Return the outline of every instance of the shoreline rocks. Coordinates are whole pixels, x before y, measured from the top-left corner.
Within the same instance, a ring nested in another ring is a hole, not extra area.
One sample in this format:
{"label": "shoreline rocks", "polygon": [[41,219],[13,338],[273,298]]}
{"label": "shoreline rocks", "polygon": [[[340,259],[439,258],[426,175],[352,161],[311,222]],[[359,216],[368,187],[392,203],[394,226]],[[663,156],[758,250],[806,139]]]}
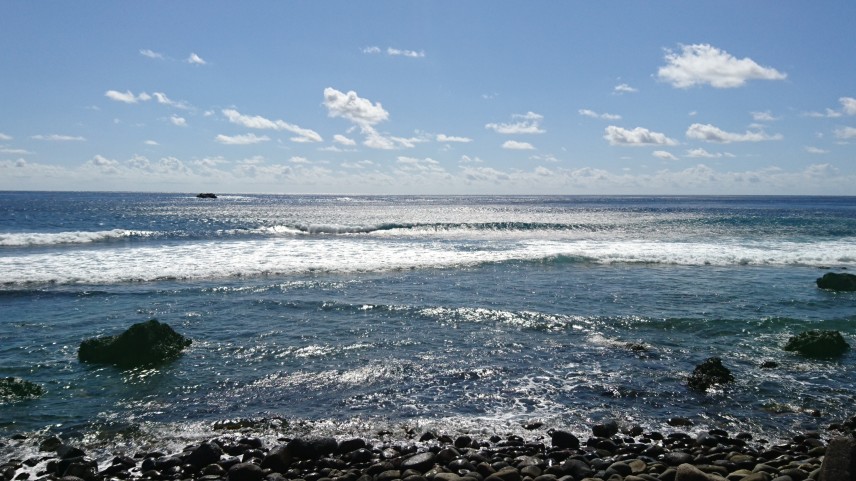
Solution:
{"label": "shoreline rocks", "polygon": [[[46,448],[38,458],[6,461],[0,468],[4,480],[27,480],[104,481],[113,480],[282,481],[286,479],[313,481],[682,481],[704,480],[757,481],[822,479],[840,479],[839,472],[852,473],[856,443],[853,438],[835,438],[828,445],[816,431],[799,434],[780,444],[769,444],[760,440],[753,445],[747,435],[734,435],[715,429],[694,435],[680,431],[664,434],[633,428],[614,432],[611,422],[594,428],[588,439],[575,447],[541,442],[565,431],[549,429],[539,438],[525,440],[517,436],[493,436],[487,441],[461,434],[455,438],[434,432],[428,441],[397,440],[369,441],[351,438],[340,441],[329,437],[280,438],[275,446],[267,446],[259,439],[246,432],[227,435],[186,447],[182,452],[169,454],[148,446],[149,451],[114,455],[112,460],[97,463],[83,450],[54,438],[40,441]],[[40,440],[22,438],[15,442],[29,445],[38,444]]]}
{"label": "shoreline rocks", "polygon": [[183,349],[190,345],[192,341],[177,333],[168,325],[153,319],[149,321],[135,324],[119,335],[113,336],[106,336],[84,340],[81,344],[78,351],[78,357],[81,362],[115,365],[124,368],[129,368],[161,364],[179,357]]}
{"label": "shoreline rocks", "polygon": [[200,193],[196,195],[197,198],[204,199],[217,199],[218,197],[213,193]]}

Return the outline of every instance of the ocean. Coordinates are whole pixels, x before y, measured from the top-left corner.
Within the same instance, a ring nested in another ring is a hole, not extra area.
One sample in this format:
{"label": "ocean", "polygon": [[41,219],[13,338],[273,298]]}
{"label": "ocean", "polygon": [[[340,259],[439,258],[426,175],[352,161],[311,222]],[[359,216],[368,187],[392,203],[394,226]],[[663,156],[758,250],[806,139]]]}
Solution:
{"label": "ocean", "polygon": [[[104,450],[169,442],[179,446],[240,426],[274,438],[291,432],[372,437],[383,431],[398,436],[426,431],[542,437],[551,426],[586,436],[592,424],[606,420],[667,432],[670,417],[690,420],[689,431],[719,428],[774,440],[856,415],[856,354],[852,351],[835,360],[811,360],[781,349],[790,336],[809,329],[836,329],[856,348],[856,294],[818,290],[814,280],[825,273],[856,269],[856,197],[299,196],[220,195],[218,199],[199,199],[189,194],[0,192],[0,377],[18,377],[41,385],[47,392],[36,399],[0,399],[0,436],[58,434]],[[194,341],[179,359],[157,368],[129,369],[79,363],[76,352],[83,339],[120,332],[135,323],[155,318]],[[701,393],[687,388],[686,379],[696,365],[710,357],[720,357],[736,378],[733,384]]]}

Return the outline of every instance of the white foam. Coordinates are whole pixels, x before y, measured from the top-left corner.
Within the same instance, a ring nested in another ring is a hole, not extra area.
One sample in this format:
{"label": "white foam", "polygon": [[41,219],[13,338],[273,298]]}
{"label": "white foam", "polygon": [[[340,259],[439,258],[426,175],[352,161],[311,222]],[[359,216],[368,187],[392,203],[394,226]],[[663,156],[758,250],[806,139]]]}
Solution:
{"label": "white foam", "polygon": [[0,234],[0,246],[12,247],[33,246],[43,246],[69,244],[85,244],[134,237],[142,237],[155,235],[149,231],[130,230],[120,229],[114,229],[105,231],[78,231],[51,233],[14,233]]}
{"label": "white foam", "polygon": [[[178,241],[167,244],[143,245],[106,244],[100,249],[64,249],[60,252],[5,252],[0,258],[0,284],[39,283],[106,283],[171,279],[195,279],[245,276],[302,274],[316,272],[352,273],[357,272],[381,272],[407,269],[460,267],[492,262],[517,261],[546,261],[566,259],[583,259],[596,263],[635,263],[730,266],[741,265],[853,265],[853,254],[856,250],[856,238],[807,244],[790,242],[768,243],[708,242],[608,241],[603,240],[474,242],[460,243],[395,239],[359,238],[335,236],[278,236],[262,239],[229,239],[221,241]],[[110,235],[127,235],[122,231]]]}

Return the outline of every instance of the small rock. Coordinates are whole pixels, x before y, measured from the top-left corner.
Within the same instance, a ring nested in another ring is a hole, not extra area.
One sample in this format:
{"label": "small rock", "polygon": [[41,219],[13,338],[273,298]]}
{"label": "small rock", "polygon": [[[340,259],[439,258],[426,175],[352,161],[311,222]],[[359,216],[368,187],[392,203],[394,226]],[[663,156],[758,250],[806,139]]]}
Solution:
{"label": "small rock", "polygon": [[819,481],[828,481],[849,480],[856,479],[856,439],[852,438],[838,437],[829,442],[820,470]]}
{"label": "small rock", "polygon": [[579,449],[580,445],[579,439],[574,435],[566,431],[551,430],[547,432],[551,438],[553,447],[564,449]]}
{"label": "small rock", "polygon": [[837,291],[856,291],[856,275],[844,273],[827,273],[816,280],[816,283],[819,288]]}
{"label": "small rock", "polygon": [[713,386],[731,383],[734,379],[729,369],[723,366],[720,358],[716,357],[711,357],[698,365],[688,379],[688,386],[694,390],[704,391]]}
{"label": "small rock", "polygon": [[255,464],[251,463],[239,463],[231,467],[228,471],[227,479],[230,481],[260,481],[264,476],[262,468]]}
{"label": "small rock", "polygon": [[784,348],[785,351],[794,351],[808,357],[819,358],[828,358],[840,356],[849,349],[849,346],[838,331],[826,330],[810,330],[799,334],[790,338]]}
{"label": "small rock", "polygon": [[615,420],[610,420],[606,422],[601,424],[597,424],[592,427],[592,432],[594,436],[604,438],[609,438],[618,433],[619,427]]}
{"label": "small rock", "polygon": [[691,464],[684,463],[679,465],[676,470],[674,481],[712,481],[711,477]]}

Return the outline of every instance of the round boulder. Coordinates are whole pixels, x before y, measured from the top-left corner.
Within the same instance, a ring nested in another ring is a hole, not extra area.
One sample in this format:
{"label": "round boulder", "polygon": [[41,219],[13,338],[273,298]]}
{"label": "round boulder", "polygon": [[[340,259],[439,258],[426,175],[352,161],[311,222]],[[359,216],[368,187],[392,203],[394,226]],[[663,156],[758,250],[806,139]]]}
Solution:
{"label": "round boulder", "polygon": [[22,379],[11,377],[0,378],[0,400],[13,399],[21,399],[41,396],[46,391],[39,385]]}
{"label": "round boulder", "polygon": [[819,288],[837,291],[856,291],[856,275],[844,273],[827,273],[816,280],[817,285]]}
{"label": "round boulder", "polygon": [[819,358],[828,358],[840,356],[849,349],[849,346],[842,336],[839,331],[825,330],[811,330],[799,334],[790,338],[784,347],[785,351],[796,352],[808,357]]}
{"label": "round boulder", "polygon": [[174,359],[180,356],[182,350],[190,345],[192,341],[177,333],[168,325],[154,319],[149,321],[135,324],[124,332],[116,336],[106,336],[84,340],[81,344],[78,353],[78,357],[81,362],[111,364],[126,368],[154,365],[160,364]]}

